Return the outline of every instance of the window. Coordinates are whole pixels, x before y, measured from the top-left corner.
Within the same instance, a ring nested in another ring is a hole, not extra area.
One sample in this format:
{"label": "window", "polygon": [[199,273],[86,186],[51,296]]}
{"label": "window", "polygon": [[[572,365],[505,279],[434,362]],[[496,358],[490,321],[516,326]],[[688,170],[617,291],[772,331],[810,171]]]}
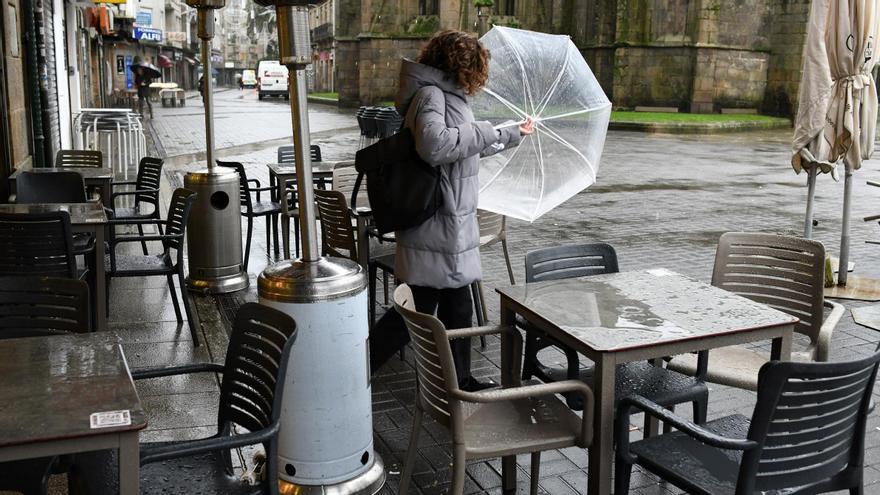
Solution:
{"label": "window", "polygon": [[439,15],[439,0],[419,0],[419,15]]}
{"label": "window", "polygon": [[500,15],[512,16],[515,15],[515,0],[499,0],[496,4],[497,8],[497,13]]}

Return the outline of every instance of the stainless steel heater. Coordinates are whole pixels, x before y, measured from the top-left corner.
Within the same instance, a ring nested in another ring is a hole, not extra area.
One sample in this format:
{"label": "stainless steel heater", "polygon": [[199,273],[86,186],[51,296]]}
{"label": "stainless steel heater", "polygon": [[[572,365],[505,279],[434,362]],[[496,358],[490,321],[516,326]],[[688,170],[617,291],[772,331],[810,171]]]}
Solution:
{"label": "stainless steel heater", "polygon": [[289,67],[291,76],[290,95],[303,254],[301,259],[284,261],[268,267],[259,277],[258,285],[261,302],[289,313],[297,321],[298,337],[293,349],[284,398],[279,446],[280,490],[282,494],[373,495],[385,484],[385,470],[381,459],[373,450],[371,388],[368,353],[367,277],[359,264],[347,259],[323,258],[318,255],[310,154],[309,120],[307,108],[305,67],[311,62],[311,51],[308,20],[308,4],[317,2],[302,0],[255,0],[262,5],[276,5],[281,62]]}
{"label": "stainless steel heater", "polygon": [[198,36],[201,41],[201,55],[203,67],[207,168],[189,173],[184,178],[185,187],[197,192],[197,199],[192,211],[187,231],[189,272],[188,285],[191,289],[214,293],[229,293],[246,288],[249,283],[248,276],[242,265],[243,261],[239,188],[238,174],[232,170],[216,166],[214,155],[213,102],[212,89],[211,40],[214,35],[214,11],[224,7],[226,0],[186,0],[187,5],[197,9]]}

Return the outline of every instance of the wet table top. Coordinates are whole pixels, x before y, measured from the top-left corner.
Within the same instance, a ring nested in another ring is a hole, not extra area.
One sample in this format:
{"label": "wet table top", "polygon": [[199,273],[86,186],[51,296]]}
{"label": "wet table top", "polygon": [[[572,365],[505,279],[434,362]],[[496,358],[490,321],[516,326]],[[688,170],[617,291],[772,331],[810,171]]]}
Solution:
{"label": "wet table top", "polygon": [[797,318],[719,288],[693,280],[665,269],[652,269],[536,283],[501,288],[497,291],[512,304],[522,306],[550,325],[560,329],[593,350],[600,352],[613,352],[706,337],[715,336],[796,323]]}
{"label": "wet table top", "polygon": [[[0,447],[75,438],[143,429],[146,425],[146,416],[142,408],[122,350],[116,337],[106,333],[89,333],[58,336],[0,340],[0,418]],[[112,411],[129,411],[130,425],[92,428],[91,414]]]}
{"label": "wet table top", "polygon": [[[331,175],[334,169],[345,166],[353,166],[353,162],[349,161],[324,161],[320,162],[312,162],[312,174],[326,174]],[[296,174],[296,168],[294,164],[288,163],[271,163],[267,165],[273,174],[282,175]]]}
{"label": "wet table top", "polygon": [[88,202],[86,203],[79,203],[61,204],[55,203],[33,204],[0,204],[0,213],[43,213],[59,211],[68,211],[72,225],[98,225],[107,223],[107,218],[106,213],[100,202]]}
{"label": "wet table top", "polygon": [[45,173],[68,172],[72,171],[80,174],[84,180],[111,180],[115,177],[112,169],[108,167],[47,167],[45,168],[34,168],[16,169],[14,173],[10,175],[9,180],[15,180],[22,171],[34,173]]}

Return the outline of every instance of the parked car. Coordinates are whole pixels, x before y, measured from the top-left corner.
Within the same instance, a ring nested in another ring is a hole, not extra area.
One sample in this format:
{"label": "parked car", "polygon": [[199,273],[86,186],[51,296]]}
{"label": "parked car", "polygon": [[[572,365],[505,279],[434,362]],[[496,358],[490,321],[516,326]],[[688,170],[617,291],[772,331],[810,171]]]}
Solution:
{"label": "parked car", "polygon": [[288,69],[277,61],[263,61],[259,63],[257,72],[258,76],[258,97],[261,101],[265,96],[282,96],[286,99],[289,99],[288,86]]}
{"label": "parked car", "polygon": [[245,70],[242,72],[241,79],[243,88],[255,88],[257,85],[256,71],[252,70]]}

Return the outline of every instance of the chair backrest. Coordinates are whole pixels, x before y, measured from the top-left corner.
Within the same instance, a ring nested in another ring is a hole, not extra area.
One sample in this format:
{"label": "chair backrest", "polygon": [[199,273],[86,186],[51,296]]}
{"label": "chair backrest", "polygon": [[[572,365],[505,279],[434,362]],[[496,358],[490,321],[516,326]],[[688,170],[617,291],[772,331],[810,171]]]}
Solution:
{"label": "chair backrest", "polygon": [[159,204],[159,191],[164,160],[153,157],[143,157],[139,163],[135,189],[139,191],[149,191],[135,194],[135,203],[136,205],[142,202],[154,205],[157,212]]}
{"label": "chair backrest", "polygon": [[[280,420],[284,390],[292,346],[296,338],[296,325],[293,318],[275,309],[256,303],[246,303],[238,310],[231,334],[224,365],[218,413],[218,423],[221,433],[233,423],[245,428],[251,432],[257,432],[275,424]],[[267,442],[267,483],[277,488],[277,436]],[[269,493],[278,493],[270,488]]]}
{"label": "chair backrest", "polygon": [[322,254],[352,259],[357,262],[357,249],[355,235],[350,213],[345,196],[341,192],[332,190],[328,191],[315,188],[314,194],[321,224]]}
{"label": "chair backrest", "polygon": [[176,249],[178,253],[182,253],[185,232],[191,211],[196,198],[196,193],[190,190],[182,188],[178,188],[173,192],[168,211],[165,234],[170,235],[180,235],[180,239],[171,239],[163,242],[166,251],[169,249]]}
{"label": "chair backrest", "polygon": [[525,260],[526,283],[554,280],[618,272],[619,268],[615,250],[611,245],[604,243],[593,243],[589,244],[559,246],[540,249],[526,253]]}
{"label": "chair backrest", "polygon": [[8,277],[0,277],[0,339],[89,332],[89,289],[87,284],[82,280],[43,277]]}
{"label": "chair backrest", "polygon": [[[286,145],[277,147],[277,163],[291,164],[295,163],[295,147],[292,145]],[[322,153],[319,145],[314,145],[310,145],[310,156],[312,162],[318,162],[322,161]]]}
{"label": "chair backrest", "polygon": [[0,213],[0,276],[44,276],[66,278],[77,278],[76,264],[73,248],[72,234],[69,214],[65,211],[42,213]]}
{"label": "chair backrest", "polygon": [[417,387],[418,399],[422,409],[438,422],[448,427],[454,428],[456,419],[460,419],[460,403],[451,397],[451,392],[458,389],[458,380],[445,327],[436,317],[416,311],[410,288],[405,284],[400,284],[394,292],[394,303],[396,311],[401,315],[407,327],[416,357]]}
{"label": "chair backrest", "polygon": [[801,319],[795,327],[796,331],[809,337],[812,344],[816,344],[823,320],[825,248],[820,242],[796,237],[757,233],[724,233],[720,239],[716,254],[712,280],[713,285],[782,311]]}
{"label": "chair backrest", "polygon": [[481,245],[488,244],[500,238],[505,228],[505,218],[504,215],[484,210],[477,209],[477,216],[480,233]]}
{"label": "chair backrest", "polygon": [[[764,365],[759,372],[757,401],[747,437],[761,446],[744,454],[736,494],[784,491],[788,488],[801,487],[825,482],[847,468],[862,469],[866,421],[880,356],[878,352],[869,357],[851,362],[817,363],[771,362]],[[850,486],[823,486],[821,492],[843,489]],[[819,493],[806,489],[804,493]]]}
{"label": "chair backrest", "polygon": [[103,159],[101,151],[91,150],[59,150],[56,154],[54,167],[88,167],[99,168],[103,167]]}
{"label": "chair backrest", "polygon": [[[350,200],[356,180],[359,174],[357,170],[353,167],[342,167],[333,170],[331,189],[343,193],[346,199],[348,205],[350,205]],[[369,200],[367,192],[367,181],[365,175],[359,189],[356,204],[357,207],[369,207]]]}
{"label": "chair backrest", "polygon": [[246,174],[244,166],[239,162],[229,162],[217,160],[216,162],[218,166],[233,168],[237,171],[239,177],[240,187],[240,200],[241,206],[245,208],[248,212],[252,211],[252,202]]}
{"label": "chair backrest", "polygon": [[15,181],[16,189],[16,202],[24,204],[47,203],[83,203],[87,201],[83,177],[78,173],[73,171],[45,172],[34,172],[22,171]]}

